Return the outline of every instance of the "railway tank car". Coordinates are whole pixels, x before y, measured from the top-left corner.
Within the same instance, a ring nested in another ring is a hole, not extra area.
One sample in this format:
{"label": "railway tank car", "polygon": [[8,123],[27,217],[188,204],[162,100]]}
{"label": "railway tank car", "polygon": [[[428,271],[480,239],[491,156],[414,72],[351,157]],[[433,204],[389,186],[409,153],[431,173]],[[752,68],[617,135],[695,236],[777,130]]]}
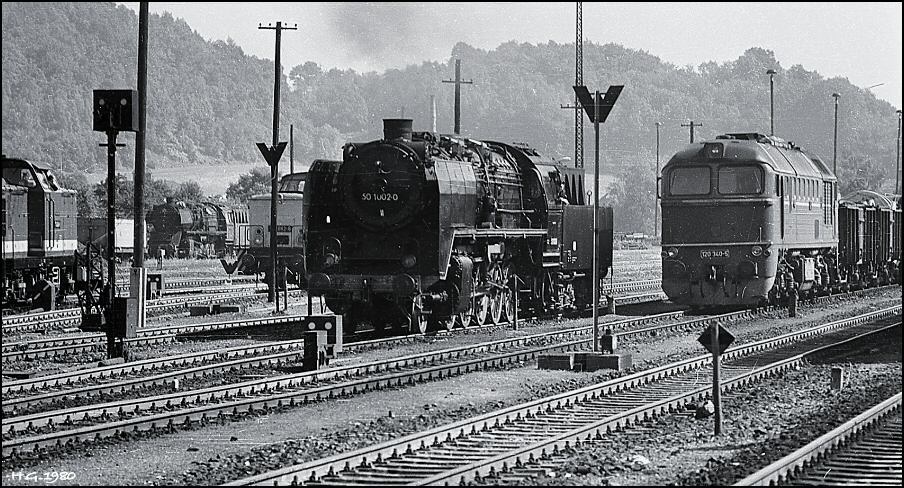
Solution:
{"label": "railway tank car", "polygon": [[[384,139],[363,143],[349,143],[344,147],[342,162],[320,161],[310,168],[304,194],[306,267],[309,295],[323,296],[329,309],[343,316],[346,333],[362,322],[370,322],[375,330],[422,333],[426,330],[497,323],[514,317],[516,298],[523,309],[546,310],[587,307],[592,299],[593,208],[584,201],[583,169],[566,167],[543,157],[527,146],[412,131],[412,119],[384,119]],[[600,208],[599,277],[605,277],[612,263],[612,208]]]}
{"label": "railway tank car", "polygon": [[837,182],[834,174],[819,158],[780,138],[754,133],[736,133],[718,136],[715,140],[693,144],[675,154],[663,168],[661,189],[663,290],[672,301],[694,307],[730,306],[734,305],[749,306],[781,302],[792,294],[809,297],[846,285],[855,270],[850,260],[839,254],[838,231],[847,215],[838,213]]}
{"label": "railway tank car", "polygon": [[56,302],[73,289],[73,269],[77,244],[76,227],[76,192],[63,188],[57,184],[50,170],[23,159],[9,158],[4,155],[0,164],[2,168],[2,266],[0,272],[3,305],[25,303],[49,310],[55,307]]}

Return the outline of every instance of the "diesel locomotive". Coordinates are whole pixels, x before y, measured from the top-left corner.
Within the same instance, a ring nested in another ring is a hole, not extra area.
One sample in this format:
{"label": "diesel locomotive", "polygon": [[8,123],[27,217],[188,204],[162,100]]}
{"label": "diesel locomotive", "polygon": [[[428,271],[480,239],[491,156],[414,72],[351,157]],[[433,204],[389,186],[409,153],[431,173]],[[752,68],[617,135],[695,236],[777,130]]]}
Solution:
{"label": "diesel locomotive", "polygon": [[[288,283],[304,286],[305,281],[303,229],[304,225],[303,197],[307,172],[297,172],[283,176],[279,184],[277,196],[277,218],[276,241],[278,260],[277,273],[286,273],[286,277],[278,276],[277,284]],[[249,200],[248,247],[242,250],[236,264],[238,271],[247,274],[264,273],[264,282],[270,287],[271,260],[270,233],[271,199],[270,194],[253,195]],[[314,160],[314,165],[338,163],[324,160]]]}
{"label": "diesel locomotive", "polygon": [[2,170],[2,255],[0,273],[3,305],[25,303],[48,310],[54,308],[56,301],[73,289],[73,271],[77,244],[76,213],[76,192],[60,187],[49,169],[22,159],[4,157],[0,163]]}
{"label": "diesel locomotive", "polygon": [[[329,309],[342,316],[346,332],[367,321],[379,332],[416,332],[498,323],[515,316],[516,301],[522,310],[550,311],[584,308],[592,302],[593,207],[585,201],[582,168],[567,167],[542,156],[526,145],[477,140],[428,132],[412,132],[412,119],[384,119],[384,139],[344,145],[342,161],[317,161],[309,170],[304,193],[306,272],[310,296],[323,296]],[[612,265],[612,208],[600,208],[598,267],[601,280]]]}
{"label": "diesel locomotive", "polygon": [[[805,297],[828,292],[870,273],[894,276],[900,261],[900,237],[896,249],[892,243],[894,228],[900,234],[900,209],[887,211],[882,232],[888,242],[875,252],[863,254],[863,224],[856,222],[864,213],[838,211],[837,180],[831,169],[819,158],[780,138],[754,133],[736,133],[718,136],[715,140],[693,144],[675,154],[661,172],[662,242],[662,289],[672,301],[694,307],[733,305],[752,306],[783,301],[793,293]],[[851,236],[839,246],[839,231]],[[861,237],[853,236],[859,227]]]}

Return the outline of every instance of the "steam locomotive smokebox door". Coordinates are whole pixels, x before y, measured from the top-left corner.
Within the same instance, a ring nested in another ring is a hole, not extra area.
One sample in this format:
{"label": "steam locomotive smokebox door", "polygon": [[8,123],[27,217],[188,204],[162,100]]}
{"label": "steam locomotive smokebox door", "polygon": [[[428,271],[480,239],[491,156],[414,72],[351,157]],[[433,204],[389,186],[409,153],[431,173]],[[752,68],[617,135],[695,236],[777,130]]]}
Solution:
{"label": "steam locomotive smokebox door", "polygon": [[[562,223],[561,227],[562,231],[561,241],[563,262],[562,269],[568,271],[573,270],[588,269],[592,267],[593,230],[593,210],[592,206],[572,205],[566,205],[563,210]],[[599,227],[599,264],[600,278],[605,277],[612,262],[612,246],[613,228],[612,209],[608,207],[599,207],[598,211]]]}
{"label": "steam locomotive smokebox door", "polygon": [[94,90],[93,117],[93,131],[104,132],[109,130],[138,132],[138,90]]}
{"label": "steam locomotive smokebox door", "polygon": [[327,354],[329,358],[334,358],[338,353],[342,352],[343,339],[342,324],[342,317],[339,315],[312,315],[305,318],[302,323],[304,332],[325,331],[326,333]]}

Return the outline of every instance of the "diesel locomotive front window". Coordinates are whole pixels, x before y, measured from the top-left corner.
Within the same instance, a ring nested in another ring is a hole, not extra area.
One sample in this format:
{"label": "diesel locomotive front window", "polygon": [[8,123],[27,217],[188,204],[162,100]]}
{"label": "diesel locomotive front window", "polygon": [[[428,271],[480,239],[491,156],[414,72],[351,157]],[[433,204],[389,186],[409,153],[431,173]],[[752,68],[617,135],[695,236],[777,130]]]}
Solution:
{"label": "diesel locomotive front window", "polygon": [[674,196],[681,195],[705,195],[710,193],[710,167],[680,167],[672,170],[669,176],[669,193]]}
{"label": "diesel locomotive front window", "polygon": [[727,195],[754,194],[761,194],[764,189],[764,179],[762,169],[754,166],[726,166],[720,168],[718,174],[718,190],[720,194]]}

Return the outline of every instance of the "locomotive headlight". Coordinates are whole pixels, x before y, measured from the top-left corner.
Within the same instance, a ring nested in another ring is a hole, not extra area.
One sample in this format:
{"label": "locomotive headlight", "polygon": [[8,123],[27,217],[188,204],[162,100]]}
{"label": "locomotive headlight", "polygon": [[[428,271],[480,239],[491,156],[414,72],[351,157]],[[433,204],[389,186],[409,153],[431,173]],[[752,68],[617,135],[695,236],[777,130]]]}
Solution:
{"label": "locomotive headlight", "polygon": [[665,249],[661,252],[661,256],[664,258],[668,258],[670,259],[674,258],[678,255],[678,251],[675,247],[671,247],[667,249]]}
{"label": "locomotive headlight", "polygon": [[401,258],[401,263],[404,268],[411,268],[415,266],[417,262],[416,257],[411,254],[407,254]]}
{"label": "locomotive headlight", "polygon": [[755,257],[759,257],[763,255],[763,250],[762,246],[757,245],[753,245],[751,249],[751,254]]}

